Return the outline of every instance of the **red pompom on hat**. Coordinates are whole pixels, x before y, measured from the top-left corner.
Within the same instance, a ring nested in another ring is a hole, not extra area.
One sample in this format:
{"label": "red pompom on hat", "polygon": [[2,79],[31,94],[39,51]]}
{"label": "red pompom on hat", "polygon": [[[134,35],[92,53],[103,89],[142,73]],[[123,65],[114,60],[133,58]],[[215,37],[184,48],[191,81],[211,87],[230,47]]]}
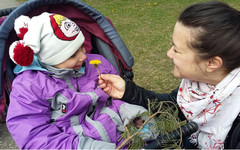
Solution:
{"label": "red pompom on hat", "polygon": [[14,62],[15,63],[21,66],[28,66],[32,63],[34,54],[33,50],[28,46],[26,46],[25,47],[24,42],[20,41],[18,41],[14,42],[10,47],[10,50],[9,51],[10,57]]}

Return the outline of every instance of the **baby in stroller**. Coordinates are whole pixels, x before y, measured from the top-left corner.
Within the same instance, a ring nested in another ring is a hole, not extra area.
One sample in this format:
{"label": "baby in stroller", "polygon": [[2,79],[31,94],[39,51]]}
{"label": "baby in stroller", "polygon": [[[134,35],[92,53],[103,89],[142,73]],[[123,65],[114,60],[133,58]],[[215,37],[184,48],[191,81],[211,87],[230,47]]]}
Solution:
{"label": "baby in stroller", "polygon": [[[10,103],[6,122],[9,130],[13,138],[20,149],[98,149],[113,149],[122,142],[118,140],[124,130],[124,125],[135,118],[139,114],[148,110],[140,106],[132,105],[119,100],[113,100],[98,87],[98,72],[90,62],[97,59],[101,63],[98,67],[99,72],[105,74],[118,74],[112,65],[105,58],[100,55],[94,54],[87,54],[83,45],[85,39],[79,27],[71,20],[61,15],[44,12],[41,15],[30,18],[26,16],[21,16],[15,20],[15,24],[14,28],[20,40],[11,44],[9,54],[13,62],[17,64],[14,70],[17,75],[12,84],[12,90],[10,96]],[[158,136],[149,127],[147,137],[143,137],[146,141],[154,139]]]}

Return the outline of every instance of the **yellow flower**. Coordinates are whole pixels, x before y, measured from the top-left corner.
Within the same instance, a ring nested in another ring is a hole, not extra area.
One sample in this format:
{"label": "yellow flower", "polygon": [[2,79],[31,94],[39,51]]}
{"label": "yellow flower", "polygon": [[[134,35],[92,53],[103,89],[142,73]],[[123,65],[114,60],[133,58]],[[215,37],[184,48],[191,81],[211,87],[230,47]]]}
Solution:
{"label": "yellow flower", "polygon": [[97,65],[101,64],[101,61],[97,59],[96,60],[92,60],[88,63],[93,65]]}
{"label": "yellow flower", "polygon": [[151,5],[151,3],[147,3],[147,5]]}
{"label": "yellow flower", "polygon": [[96,60],[92,60],[88,63],[91,64],[96,68],[99,75],[100,77],[100,73],[97,67],[98,67],[99,64],[101,64],[101,61],[97,59]]}
{"label": "yellow flower", "polygon": [[155,6],[159,4],[156,2],[152,4]]}

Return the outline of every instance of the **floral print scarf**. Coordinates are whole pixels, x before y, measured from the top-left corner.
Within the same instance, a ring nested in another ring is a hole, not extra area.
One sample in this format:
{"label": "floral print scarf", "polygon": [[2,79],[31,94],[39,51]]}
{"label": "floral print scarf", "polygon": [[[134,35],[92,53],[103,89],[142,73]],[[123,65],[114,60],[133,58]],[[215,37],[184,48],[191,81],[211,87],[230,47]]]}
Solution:
{"label": "floral print scarf", "polygon": [[183,79],[180,85],[177,97],[177,102],[183,113],[187,119],[193,121],[197,123],[199,127],[198,131],[191,135],[190,142],[197,144],[199,148],[210,149],[224,149],[224,142],[227,135],[232,126],[233,121],[235,120],[238,115],[240,111],[240,68],[237,68],[228,74],[220,83],[215,86],[212,86],[205,83],[197,82]]}

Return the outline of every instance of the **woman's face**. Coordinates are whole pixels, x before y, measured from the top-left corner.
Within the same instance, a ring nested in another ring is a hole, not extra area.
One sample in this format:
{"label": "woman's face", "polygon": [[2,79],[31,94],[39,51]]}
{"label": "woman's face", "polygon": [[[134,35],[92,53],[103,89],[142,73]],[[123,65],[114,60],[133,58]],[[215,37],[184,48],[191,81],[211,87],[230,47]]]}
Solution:
{"label": "woman's face", "polygon": [[168,57],[173,60],[174,68],[173,75],[178,78],[183,78],[191,80],[200,81],[204,82],[204,77],[206,77],[206,75],[204,74],[207,61],[201,60],[197,57],[197,55],[195,51],[189,48],[189,44],[193,39],[193,29],[189,28],[178,22],[177,22],[174,28],[173,37],[173,45],[167,54]]}
{"label": "woman's face", "polygon": [[73,55],[69,58],[63,62],[59,64],[54,66],[56,68],[60,68],[58,69],[64,68],[68,68],[76,70],[79,70],[82,66],[87,57],[86,56],[86,52],[84,47],[82,45],[75,53],[74,55]]}

